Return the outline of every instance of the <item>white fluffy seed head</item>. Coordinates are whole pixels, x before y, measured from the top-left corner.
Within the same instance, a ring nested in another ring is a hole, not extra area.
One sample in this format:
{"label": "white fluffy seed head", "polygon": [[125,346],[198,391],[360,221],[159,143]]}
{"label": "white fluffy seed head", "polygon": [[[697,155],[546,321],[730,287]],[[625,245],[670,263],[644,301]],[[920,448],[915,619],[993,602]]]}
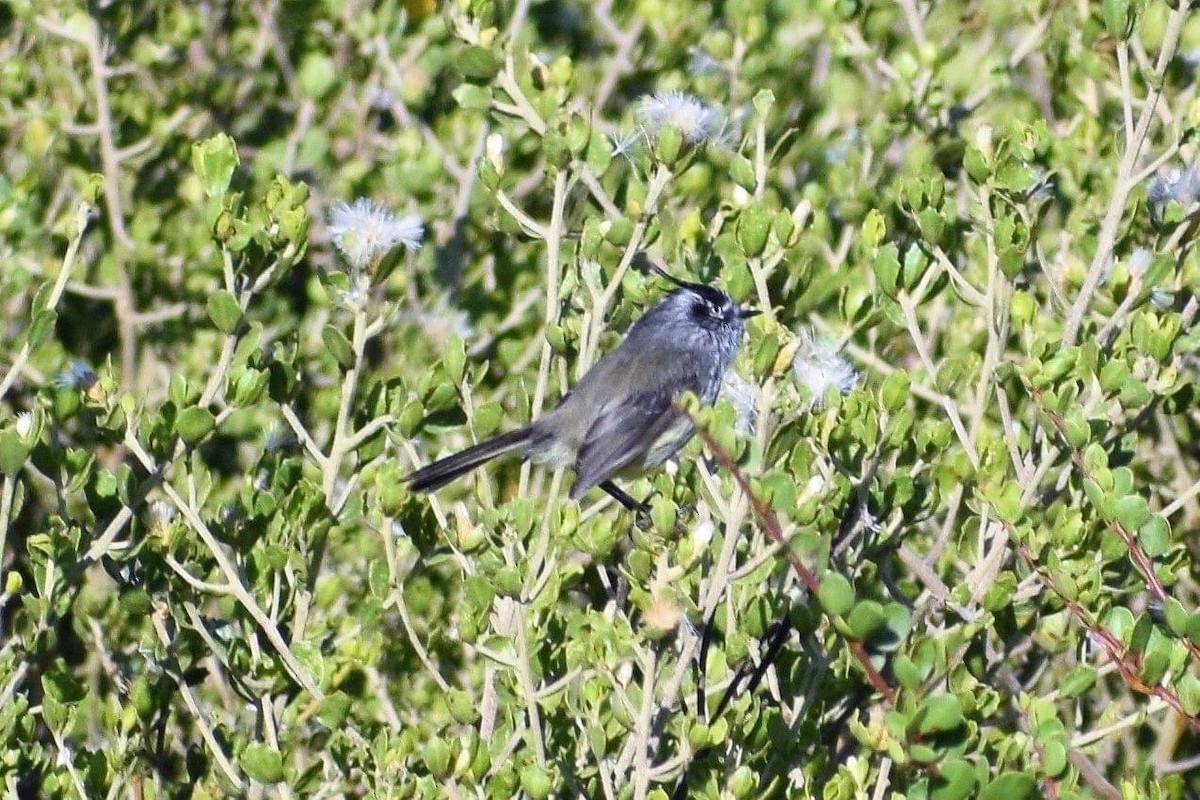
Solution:
{"label": "white fluffy seed head", "polygon": [[424,234],[424,227],[420,218],[412,214],[400,216],[392,213],[382,206],[364,198],[359,198],[352,204],[340,201],[333,205],[330,215],[330,230],[332,241],[353,268],[362,269],[397,245],[402,245],[413,252],[420,247]]}
{"label": "white fluffy seed head", "polygon": [[643,97],[638,106],[637,118],[648,136],[653,136],[666,126],[671,126],[678,130],[684,141],[692,145],[707,143],[722,144],[728,130],[728,118],[720,108],[708,105],[695,96],[681,91],[666,91]]}
{"label": "white fluffy seed head", "polygon": [[752,384],[734,370],[730,370],[726,375],[719,395],[729,400],[734,410],[734,432],[736,436],[742,438],[752,435],[755,430],[758,414],[757,392]]}
{"label": "white fluffy seed head", "polygon": [[808,391],[810,406],[820,406],[829,390],[834,388],[840,394],[846,394],[858,384],[859,376],[849,362],[835,351],[831,342],[815,337],[809,329],[803,329],[797,334],[800,342],[792,363],[794,376],[798,384]]}

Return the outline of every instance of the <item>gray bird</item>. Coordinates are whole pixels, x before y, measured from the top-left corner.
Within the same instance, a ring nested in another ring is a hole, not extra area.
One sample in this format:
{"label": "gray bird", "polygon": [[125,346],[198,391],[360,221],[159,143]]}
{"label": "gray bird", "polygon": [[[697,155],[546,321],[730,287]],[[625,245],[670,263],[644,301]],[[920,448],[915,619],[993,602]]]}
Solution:
{"label": "gray bird", "polygon": [[575,500],[597,486],[634,511],[645,508],[613,483],[613,477],[632,477],[661,466],[684,445],[694,432],[690,421],[675,405],[676,398],[690,390],[706,405],[714,402],[744,337],[744,320],[761,312],[738,307],[725,292],[709,286],[681,281],[654,267],[654,270],[678,286],[634,324],[620,345],[595,364],[553,410],[523,428],[490,439],[417,470],[405,479],[414,492],[431,492],[498,456],[513,454],[551,469],[572,466],[576,478],[568,496]]}

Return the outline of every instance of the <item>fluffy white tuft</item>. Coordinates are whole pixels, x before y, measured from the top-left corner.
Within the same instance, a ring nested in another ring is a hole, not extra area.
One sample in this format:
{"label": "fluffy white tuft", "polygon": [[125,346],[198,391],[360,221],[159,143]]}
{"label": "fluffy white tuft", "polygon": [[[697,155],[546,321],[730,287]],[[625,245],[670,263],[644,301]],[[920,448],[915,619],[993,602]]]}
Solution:
{"label": "fluffy white tuft", "polygon": [[793,371],[797,383],[806,389],[810,397],[809,402],[811,406],[820,406],[830,389],[835,389],[840,394],[846,394],[858,384],[859,376],[849,362],[835,351],[831,342],[816,338],[810,330],[802,329],[798,334],[800,345],[793,359]]}
{"label": "fluffy white tuft", "polygon": [[668,125],[677,129],[685,142],[694,145],[708,142],[722,145],[728,134],[728,118],[720,108],[708,105],[695,96],[679,91],[667,91],[643,97],[637,109],[637,117],[647,135],[652,136]]}
{"label": "fluffy white tuft", "polygon": [[758,414],[757,392],[754,386],[736,371],[730,370],[725,376],[721,390],[720,396],[729,400],[735,412],[734,427],[735,435],[742,438],[752,435],[755,430]]}
{"label": "fluffy white tuft", "polygon": [[420,218],[412,214],[401,216],[395,215],[382,206],[364,198],[359,198],[352,204],[340,201],[333,205],[330,216],[330,230],[333,243],[354,269],[361,269],[396,246],[402,245],[412,252],[420,247],[424,236],[424,227]]}

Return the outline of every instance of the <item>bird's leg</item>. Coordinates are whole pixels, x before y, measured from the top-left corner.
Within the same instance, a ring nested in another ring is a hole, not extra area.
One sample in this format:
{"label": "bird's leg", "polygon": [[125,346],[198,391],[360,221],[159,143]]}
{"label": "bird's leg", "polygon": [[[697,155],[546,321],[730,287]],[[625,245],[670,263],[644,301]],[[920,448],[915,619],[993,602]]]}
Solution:
{"label": "bird's leg", "polygon": [[632,511],[639,515],[648,515],[650,510],[649,504],[644,502],[640,502],[636,500],[617,486],[609,479],[598,484],[600,488],[612,497],[619,503],[628,510]]}

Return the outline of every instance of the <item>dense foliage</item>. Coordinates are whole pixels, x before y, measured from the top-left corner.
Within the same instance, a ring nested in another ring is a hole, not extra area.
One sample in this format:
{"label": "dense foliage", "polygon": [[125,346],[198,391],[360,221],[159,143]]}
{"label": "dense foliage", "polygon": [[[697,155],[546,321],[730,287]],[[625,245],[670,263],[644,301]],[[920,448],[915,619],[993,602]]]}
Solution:
{"label": "dense foliage", "polygon": [[[1200,17],[1185,0],[728,0],[711,4],[653,0],[429,0],[154,3],[14,0],[0,7],[0,463],[0,770],[8,792],[26,796],[702,797],[959,798],[1187,797],[1200,793],[1200,464],[1196,327]],[[638,519],[599,492],[568,502],[569,475],[498,463],[430,497],[409,495],[401,479],[415,467],[545,411],[668,287],[645,263],[719,286],[759,309],[723,400],[692,412],[703,429],[670,468],[624,485],[652,509]]]}

